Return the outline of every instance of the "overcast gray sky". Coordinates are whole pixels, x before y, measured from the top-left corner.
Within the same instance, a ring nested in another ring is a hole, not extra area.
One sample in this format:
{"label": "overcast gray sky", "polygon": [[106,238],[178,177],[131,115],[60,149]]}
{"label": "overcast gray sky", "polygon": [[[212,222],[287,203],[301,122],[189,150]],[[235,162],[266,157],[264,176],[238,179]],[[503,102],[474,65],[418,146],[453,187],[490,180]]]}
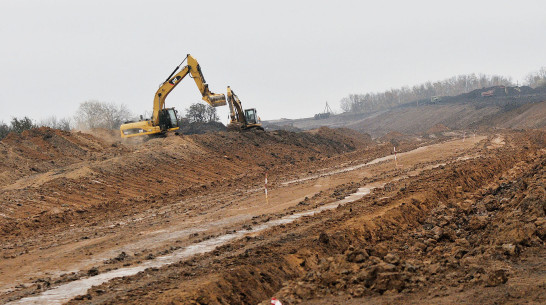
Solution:
{"label": "overcast gray sky", "polygon": [[[339,110],[339,99],[351,93],[373,92],[447,78],[456,74],[479,73],[506,75],[521,81],[526,74],[546,65],[546,0],[446,1],[278,1],[181,1],[95,0],[91,1],[59,0],[0,0],[0,121],[8,122],[12,116],[28,116],[37,120],[53,115],[59,117],[73,116],[80,102],[94,100],[126,104],[135,114],[151,110],[153,97],[159,85],[189,52],[200,62],[205,77],[213,93],[225,93],[227,85],[231,85],[242,101],[245,108],[256,107],[262,119],[309,117],[323,110],[326,101]],[[167,100],[167,105],[183,110],[201,98],[193,81],[188,78],[176,88]],[[228,111],[226,106],[219,112],[225,124]]]}

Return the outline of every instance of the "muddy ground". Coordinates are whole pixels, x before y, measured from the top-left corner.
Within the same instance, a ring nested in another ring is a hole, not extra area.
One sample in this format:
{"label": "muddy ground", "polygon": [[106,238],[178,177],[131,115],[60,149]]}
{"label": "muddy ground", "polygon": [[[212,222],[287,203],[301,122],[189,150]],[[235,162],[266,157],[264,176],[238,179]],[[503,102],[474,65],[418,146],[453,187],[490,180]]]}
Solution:
{"label": "muddy ground", "polygon": [[[470,136],[452,131],[423,139],[394,133],[377,143],[367,135],[348,130],[321,129],[303,133],[285,132],[219,133],[189,136],[175,136],[138,143],[109,142],[84,133],[69,133],[44,128],[10,136],[0,142],[2,188],[0,194],[0,303],[13,301],[51,303],[48,299],[27,299],[56,291],[70,283],[79,285],[112,272],[155,263],[168,256],[214,240],[228,240],[217,247],[162,266],[155,265],[136,274],[97,284],[59,302],[94,304],[259,304],[275,296],[285,304],[440,303],[542,303],[546,302],[544,162],[546,135],[545,131],[498,131]],[[340,204],[341,206],[282,223],[293,215]],[[269,196],[266,201],[263,188],[267,171]],[[394,161],[393,142],[400,153]],[[352,199],[341,200],[354,192]]]}

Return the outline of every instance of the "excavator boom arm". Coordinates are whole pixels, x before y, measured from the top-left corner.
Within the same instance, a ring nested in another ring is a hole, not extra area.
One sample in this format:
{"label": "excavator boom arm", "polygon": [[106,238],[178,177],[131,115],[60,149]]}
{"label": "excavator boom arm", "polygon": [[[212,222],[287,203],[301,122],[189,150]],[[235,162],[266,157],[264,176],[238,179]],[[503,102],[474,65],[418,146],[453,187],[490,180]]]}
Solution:
{"label": "excavator boom arm", "polygon": [[246,125],[247,124],[242,105],[240,101],[237,96],[232,89],[228,86],[227,89],[227,98],[230,109],[230,118],[232,123],[234,122],[238,122],[242,123]]}
{"label": "excavator boom arm", "polygon": [[159,111],[165,107],[165,101],[168,94],[189,74],[193,78],[202,96],[202,99],[210,105],[214,107],[226,105],[226,97],[222,94],[215,94],[210,91],[204,77],[199,64],[192,56],[188,54],[187,57],[188,64],[182,68],[180,72],[176,73],[178,68],[173,71],[170,76],[160,87],[155,94],[154,101],[153,114],[152,119],[155,126],[159,123]]}

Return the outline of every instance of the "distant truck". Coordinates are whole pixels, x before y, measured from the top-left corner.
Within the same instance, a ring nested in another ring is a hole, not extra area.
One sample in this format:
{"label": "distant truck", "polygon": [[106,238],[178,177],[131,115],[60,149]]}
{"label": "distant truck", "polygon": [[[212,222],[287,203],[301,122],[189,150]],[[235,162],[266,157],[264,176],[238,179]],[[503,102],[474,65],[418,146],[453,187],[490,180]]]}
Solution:
{"label": "distant truck", "polygon": [[481,93],[481,96],[484,97],[489,97],[493,96],[495,89],[492,89]]}
{"label": "distant truck", "polygon": [[333,113],[327,102],[326,101],[326,105],[324,111],[321,113],[315,114],[314,117],[315,120],[324,119],[325,119],[329,118],[332,113]]}
{"label": "distant truck", "polygon": [[430,100],[431,103],[435,103],[443,101],[442,100],[440,96],[432,96]]}
{"label": "distant truck", "polygon": [[314,119],[316,120],[321,119],[325,119],[330,117],[331,113],[327,112],[325,113],[319,113],[314,115]]}

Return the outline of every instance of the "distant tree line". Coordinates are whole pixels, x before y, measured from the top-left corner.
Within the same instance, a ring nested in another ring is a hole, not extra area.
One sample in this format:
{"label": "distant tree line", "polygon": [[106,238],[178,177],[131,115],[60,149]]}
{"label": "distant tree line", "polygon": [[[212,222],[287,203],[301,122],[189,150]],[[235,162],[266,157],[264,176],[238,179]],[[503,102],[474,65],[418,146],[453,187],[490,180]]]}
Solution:
{"label": "distant tree line", "polygon": [[528,74],[526,78],[525,79],[526,83],[531,87],[535,88],[542,87],[546,87],[546,67],[542,67],[541,69],[535,72]]}
{"label": "distant tree line", "polygon": [[189,120],[190,123],[197,122],[205,123],[218,121],[219,119],[216,108],[209,105],[198,103],[193,103],[190,107],[186,109],[186,113],[185,117]]}
{"label": "distant tree line", "polygon": [[[410,87],[404,87],[397,89],[393,89],[382,92],[361,94],[351,94],[343,98],[340,102],[341,109],[345,112],[364,113],[388,109],[411,102],[426,99],[430,99],[436,96],[453,96],[469,92],[473,90],[500,85],[511,86],[515,85],[510,78],[497,75],[469,74],[456,76],[441,81],[433,82],[428,82]],[[528,74],[525,79],[525,85],[535,88],[540,87],[546,87],[546,67],[543,67],[537,71]]]}
{"label": "distant tree line", "polygon": [[37,122],[26,116],[22,118],[18,118],[14,117],[9,124],[0,121],[0,140],[7,136],[11,132],[18,133],[35,128],[46,127],[68,131],[74,128],[84,130],[97,128],[114,129],[118,129],[120,125],[131,117],[130,113],[124,105],[117,105],[113,103],[106,103],[93,100],[82,102],[73,118],[63,118],[59,119],[55,116],[51,116]]}
{"label": "distant tree line", "polygon": [[495,75],[489,76],[481,74],[470,74],[455,76],[441,81],[433,82],[428,82],[411,87],[404,87],[397,89],[392,89],[382,92],[377,93],[355,94],[351,94],[340,101],[341,109],[345,112],[363,113],[392,108],[396,106],[418,100],[429,99],[435,96],[450,96],[457,95],[481,88],[502,85],[513,85],[511,78]]}
{"label": "distant tree line", "polygon": [[9,124],[3,123],[5,122],[0,122],[0,140],[4,138],[11,132],[18,133],[22,133],[23,131],[44,126],[63,130],[70,130],[70,119],[65,119],[57,120],[56,117],[50,117],[37,123],[36,123],[30,118],[26,116],[22,118],[18,118],[14,117]]}
{"label": "distant tree line", "polygon": [[114,103],[107,103],[94,100],[90,100],[81,103],[74,117],[75,121],[75,128],[82,130],[87,130],[101,128],[114,130],[119,128],[121,124],[131,119],[132,115],[125,105],[118,105]]}
{"label": "distant tree line", "polygon": [[43,126],[48,127],[55,129],[65,130],[66,131],[70,131],[71,129],[72,121],[70,118],[66,118],[58,119],[54,116],[51,116],[45,119],[44,119],[38,123],[39,127]]}
{"label": "distant tree line", "polygon": [[[34,121],[28,117],[18,118],[14,117],[9,124],[0,121],[0,140],[7,136],[11,132],[20,133],[26,130],[43,126],[68,131],[72,129],[87,130],[100,128],[114,130],[119,129],[120,125],[127,121],[131,120],[135,121],[141,119],[134,117],[124,104],[118,105],[114,103],[108,103],[95,100],[81,102],[73,118],[66,118],[58,119],[54,116],[51,116],[38,122]],[[210,122],[219,120],[216,109],[217,108],[199,103],[195,103],[186,109],[186,119],[190,122]],[[150,117],[149,111],[142,117]]]}

